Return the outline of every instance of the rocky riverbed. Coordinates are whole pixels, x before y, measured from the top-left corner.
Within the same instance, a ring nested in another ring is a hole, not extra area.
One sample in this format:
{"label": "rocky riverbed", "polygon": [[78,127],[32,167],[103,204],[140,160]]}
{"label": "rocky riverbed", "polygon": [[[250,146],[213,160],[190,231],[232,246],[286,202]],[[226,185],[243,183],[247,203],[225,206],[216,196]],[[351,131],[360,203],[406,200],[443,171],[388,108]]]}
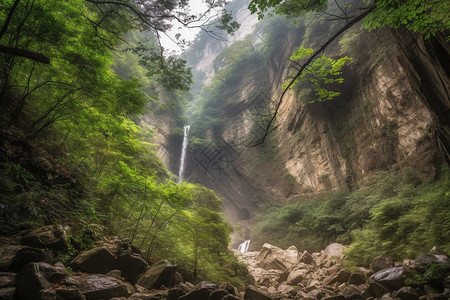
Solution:
{"label": "rocky riverbed", "polygon": [[47,226],[15,237],[0,237],[0,300],[58,300],[132,299],[153,300],[159,299],[178,300],[227,300],[238,299],[253,300],[318,299],[322,300],[379,299],[385,300],[396,299],[408,300],[425,299],[450,299],[450,260],[447,254],[435,247],[428,253],[419,255],[418,259],[396,263],[389,257],[384,255],[374,258],[371,269],[360,268],[350,271],[342,266],[345,247],[339,244],[331,244],[319,253],[299,252],[294,245],[285,250],[266,243],[259,252],[235,253],[241,260],[248,265],[250,281],[254,284],[240,291],[229,283],[218,284],[204,281],[196,284],[184,281],[182,277],[177,271],[177,266],[166,260],[161,260],[150,265],[142,258],[140,250],[131,244],[128,239],[113,238],[105,239],[93,248],[81,253],[67,265],[62,264],[53,254],[68,249],[67,230],[61,226]]}

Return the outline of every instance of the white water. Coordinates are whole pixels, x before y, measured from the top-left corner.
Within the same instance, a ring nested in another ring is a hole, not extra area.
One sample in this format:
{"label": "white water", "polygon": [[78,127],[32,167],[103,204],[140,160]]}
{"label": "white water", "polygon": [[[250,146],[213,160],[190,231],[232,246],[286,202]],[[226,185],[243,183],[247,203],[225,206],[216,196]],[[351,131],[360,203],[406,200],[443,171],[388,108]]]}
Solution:
{"label": "white water", "polygon": [[243,253],[247,252],[247,251],[249,247],[250,240],[247,240],[245,241],[239,245],[238,250],[239,252]]}
{"label": "white water", "polygon": [[179,173],[178,184],[182,183],[184,170],[185,165],[186,151],[188,143],[188,132],[190,128],[190,126],[189,125],[185,125],[184,128],[184,136],[182,146],[181,162],[180,163]]}

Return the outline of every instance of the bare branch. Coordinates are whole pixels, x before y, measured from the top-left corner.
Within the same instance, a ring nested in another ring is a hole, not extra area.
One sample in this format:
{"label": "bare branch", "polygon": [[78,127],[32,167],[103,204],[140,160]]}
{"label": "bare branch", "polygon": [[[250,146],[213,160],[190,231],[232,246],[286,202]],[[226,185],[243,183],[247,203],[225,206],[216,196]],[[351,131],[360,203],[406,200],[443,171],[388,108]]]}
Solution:
{"label": "bare branch", "polygon": [[350,21],[345,25],[337,32],[322,45],[318,50],[314,52],[311,56],[301,67],[283,91],[279,99],[272,117],[266,127],[264,135],[253,144],[249,147],[254,147],[263,144],[268,135],[278,127],[271,128],[272,125],[276,118],[284,97],[287,92],[292,86],[295,82],[302,74],[305,69],[314,61],[317,56],[321,53],[337,38],[342,34],[369,14],[374,10],[375,6],[371,6],[364,12]]}

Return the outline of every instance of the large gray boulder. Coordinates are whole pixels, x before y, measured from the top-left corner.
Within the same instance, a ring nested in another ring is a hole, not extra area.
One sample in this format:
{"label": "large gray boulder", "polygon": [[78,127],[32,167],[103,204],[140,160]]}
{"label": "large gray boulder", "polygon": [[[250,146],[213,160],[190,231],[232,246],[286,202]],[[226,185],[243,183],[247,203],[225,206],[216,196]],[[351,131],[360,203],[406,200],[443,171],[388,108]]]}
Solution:
{"label": "large gray boulder", "polygon": [[51,251],[47,249],[39,249],[26,246],[22,246],[3,244],[5,245],[0,245],[0,271],[10,271],[17,272],[21,270],[23,266],[29,263],[34,262],[42,262],[53,263],[54,259],[53,255]]}
{"label": "large gray boulder", "polygon": [[394,263],[393,259],[389,256],[385,254],[383,254],[373,258],[371,265],[371,269],[375,272],[377,272],[381,270],[389,268],[394,267]]}
{"label": "large gray boulder", "polygon": [[128,297],[129,293],[126,284],[119,280],[115,278],[100,274],[90,274],[92,275],[84,276],[79,278],[80,284],[80,289],[82,293],[86,298],[86,300],[109,299],[115,297]]}
{"label": "large gray boulder", "polygon": [[299,269],[291,272],[289,274],[286,281],[287,281],[287,284],[292,285],[297,285],[303,281],[306,277],[306,276],[309,272],[308,270],[304,269]]}
{"label": "large gray boulder", "polygon": [[115,255],[108,249],[103,246],[101,247],[96,247],[81,253],[71,261],[71,266],[76,269],[80,269],[86,272],[91,273],[98,273],[103,274],[108,272],[113,269],[116,259]]}
{"label": "large gray boulder", "polygon": [[67,238],[67,234],[68,228],[60,225],[48,225],[32,231],[23,236],[21,240],[21,244],[24,245],[36,248],[47,248],[59,251],[63,251],[69,249],[69,243]]}
{"label": "large gray boulder", "polygon": [[135,282],[138,276],[144,272],[148,268],[148,263],[139,255],[128,250],[126,251],[121,251],[118,256],[115,264],[113,269],[117,269],[121,271],[122,275],[127,281],[131,282]]}
{"label": "large gray boulder", "polygon": [[37,263],[32,263],[28,264],[17,274],[16,281],[17,295],[19,299],[27,300],[28,299],[40,299],[41,291],[48,288],[56,283],[63,282],[72,282],[67,278],[69,277],[65,269],[60,267],[51,265],[43,262],[39,262]]}
{"label": "large gray boulder", "polygon": [[177,266],[172,264],[166,260],[161,260],[156,263],[152,265],[141,275],[137,281],[137,285],[138,284],[148,289],[152,289],[159,288],[163,285],[167,287],[171,287],[175,285],[176,278],[176,274]]}
{"label": "large gray boulder", "polygon": [[404,280],[403,276],[405,271],[404,267],[394,267],[386,269],[377,272],[370,277],[369,279],[369,283],[378,283],[391,290],[397,290],[404,286]]}
{"label": "large gray boulder", "polygon": [[192,291],[180,297],[179,300],[209,300],[211,290],[205,287],[204,287]]}
{"label": "large gray boulder", "polygon": [[250,286],[246,289],[244,296],[244,299],[247,300],[272,300],[272,298],[266,293],[261,291],[254,287]]}
{"label": "large gray boulder", "polygon": [[351,273],[350,271],[346,269],[342,269],[336,274],[330,276],[324,279],[323,284],[326,286],[331,285],[335,283],[344,283],[348,281],[351,275]]}
{"label": "large gray boulder", "polygon": [[444,267],[448,270],[450,270],[450,258],[446,255],[441,254],[421,253],[412,263],[412,264],[408,266],[408,267],[422,272],[426,270],[428,266],[432,264],[436,264],[440,265]]}
{"label": "large gray boulder", "polygon": [[298,257],[298,253],[297,249],[293,246],[289,247],[286,251],[278,247],[265,243],[256,259],[256,266],[267,270],[271,270],[271,269],[284,271],[292,266],[297,263]]}

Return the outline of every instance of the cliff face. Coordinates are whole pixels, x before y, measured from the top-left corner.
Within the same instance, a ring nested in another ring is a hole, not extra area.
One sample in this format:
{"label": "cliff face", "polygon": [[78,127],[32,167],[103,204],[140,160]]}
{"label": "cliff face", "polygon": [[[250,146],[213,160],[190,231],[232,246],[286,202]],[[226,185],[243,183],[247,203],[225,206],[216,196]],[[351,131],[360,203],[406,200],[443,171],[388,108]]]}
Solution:
{"label": "cliff face", "polygon": [[[224,198],[225,213],[232,222],[240,224],[244,227],[257,208],[265,203],[287,203],[307,194],[346,188],[356,184],[362,184],[374,173],[384,170],[412,172],[423,178],[433,177],[441,161],[436,144],[433,140],[432,114],[426,104],[426,96],[417,86],[417,77],[413,69],[405,68],[405,61],[414,64],[405,57],[404,46],[391,31],[381,30],[368,33],[354,28],[342,41],[331,46],[326,52],[333,57],[351,56],[354,60],[344,71],[344,84],[337,88],[343,93],[333,101],[309,104],[299,94],[289,93],[282,103],[277,120],[277,128],[262,146],[248,147],[263,129],[266,124],[263,117],[275,104],[279,97],[284,79],[288,72],[287,59],[302,39],[302,32],[297,36],[288,36],[276,55],[272,55],[263,74],[244,70],[240,81],[229,87],[223,95],[224,108],[220,111],[224,126],[208,136],[215,142],[190,152],[188,170],[189,180],[201,183],[213,189]],[[421,82],[422,86],[433,82]]]}

